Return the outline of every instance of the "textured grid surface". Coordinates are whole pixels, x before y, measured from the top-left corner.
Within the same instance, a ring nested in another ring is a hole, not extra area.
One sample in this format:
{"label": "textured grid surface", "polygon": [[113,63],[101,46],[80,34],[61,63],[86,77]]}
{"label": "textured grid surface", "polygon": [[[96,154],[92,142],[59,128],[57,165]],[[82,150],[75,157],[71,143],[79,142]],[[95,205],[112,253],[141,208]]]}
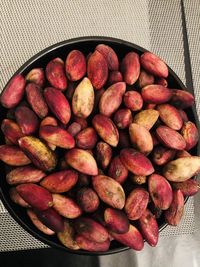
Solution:
{"label": "textured grid surface", "polygon": [[1,228],[0,237],[0,241],[1,239],[0,246],[0,251],[22,250],[27,249],[39,248],[43,248],[48,247],[48,246],[34,238],[34,237],[26,232],[26,231],[22,230],[21,226],[17,224],[13,218],[7,213],[2,213],[0,216],[0,230]]}
{"label": "textured grid surface", "polygon": [[0,83],[0,89],[5,84],[10,76],[27,60],[36,53],[48,46],[63,40],[81,36],[109,36],[119,38],[139,44],[148,49],[150,45],[148,18],[148,6],[146,0],[141,1],[137,1],[127,0],[114,1],[102,0],[98,1],[94,0],[83,1],[79,0],[59,0],[54,1],[48,0],[0,0],[0,9],[2,14],[0,18],[1,36],[1,55],[2,73]]}
{"label": "textured grid surface", "polygon": [[[184,60],[184,55],[183,36],[182,25],[181,8],[180,1],[176,1],[150,0],[148,5],[149,15],[149,22],[150,40],[151,50],[165,60],[168,64],[176,73],[184,84],[186,82]],[[185,234],[193,232],[194,228],[194,202],[193,198],[190,198],[185,207],[185,215],[181,224],[177,227],[173,227],[169,226],[162,231],[161,234],[163,236]]]}
{"label": "textured grid surface", "polygon": [[[153,51],[164,59],[185,83],[185,74],[180,1],[149,0],[136,1],[121,0],[112,2],[107,0],[68,1],[62,0],[56,1],[46,0],[42,1],[38,0],[11,0],[0,0],[0,18],[1,36],[0,40],[1,70],[0,88],[1,90],[9,78],[24,62],[36,53],[48,46],[57,42],[74,37],[92,35],[117,37],[137,44]],[[0,216],[0,237],[1,241],[0,246],[0,250],[13,250],[44,247],[45,245],[36,240],[23,230],[10,216],[0,202],[0,210],[2,213]],[[161,234],[161,236],[174,236],[184,234],[192,233],[194,229],[194,201],[191,197],[185,208],[185,215],[182,222],[179,227],[167,227]],[[199,96],[196,90],[197,100]],[[194,60],[196,55],[194,51]],[[188,10],[190,6],[188,3]]]}
{"label": "textured grid surface", "polygon": [[200,63],[200,55],[199,57],[200,51],[200,47],[199,43],[200,39],[200,0],[192,1],[192,5],[190,0],[185,0],[184,3],[185,12],[186,16],[186,24],[188,35],[188,39],[190,51],[190,57],[191,61],[193,78],[194,88],[196,99],[196,105],[198,113],[199,115],[200,113],[200,103],[199,98],[200,78],[200,67],[199,69]]}
{"label": "textured grid surface", "polygon": [[[195,267],[200,265],[200,253],[199,249],[200,245],[200,207],[199,209],[200,197],[198,193],[194,198],[190,199],[185,208],[185,214],[187,214],[179,227],[167,227],[161,234],[163,238],[160,238],[157,246],[153,249],[146,244],[144,250],[140,252],[129,251],[116,255],[108,256],[100,258],[100,265],[112,267],[121,266],[133,266],[138,267],[142,266],[155,267],[182,267]],[[185,84],[186,83],[183,47],[182,25],[181,16],[181,6],[179,1],[149,0],[149,21],[151,50],[160,55],[175,71]],[[200,117],[200,112],[199,108],[200,102],[200,97],[199,90],[200,86],[199,59],[200,49],[199,45],[200,23],[200,0],[185,0],[184,2],[186,17],[187,29],[189,41],[189,45],[192,67],[195,95],[198,114]],[[188,228],[191,234],[195,230],[193,234],[188,235]]]}
{"label": "textured grid surface", "polygon": [[[185,0],[184,3],[184,7],[186,19],[186,26],[188,35],[188,39],[190,56],[192,72],[193,83],[195,95],[197,112],[200,118],[200,90],[199,92],[200,86],[200,67],[199,69],[200,63],[200,48],[199,44],[200,38],[200,0],[192,1],[192,4],[190,0]],[[200,228],[200,207],[199,209],[200,198],[199,194],[195,196],[194,201],[195,223],[195,230],[196,230]]]}
{"label": "textured grid surface", "polygon": [[169,66],[173,69],[182,81],[185,84],[185,74],[184,57],[183,36],[182,27],[181,8],[180,1],[169,1],[159,0],[153,1],[155,0],[149,0],[148,8],[149,12],[149,22],[150,42],[151,50],[157,54],[166,61]]}

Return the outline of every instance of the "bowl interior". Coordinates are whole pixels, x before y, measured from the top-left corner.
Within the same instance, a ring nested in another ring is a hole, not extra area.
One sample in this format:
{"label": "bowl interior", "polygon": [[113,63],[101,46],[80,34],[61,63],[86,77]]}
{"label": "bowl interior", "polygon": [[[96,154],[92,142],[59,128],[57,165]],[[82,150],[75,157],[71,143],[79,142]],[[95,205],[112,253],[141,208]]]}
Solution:
{"label": "bowl interior", "polygon": [[[71,50],[76,49],[80,50],[86,55],[95,49],[96,45],[102,43],[110,45],[114,49],[118,55],[120,62],[124,55],[129,52],[132,51],[138,52],[136,53],[141,54],[146,50],[134,44],[130,43],[117,39],[105,37],[84,37],[82,38],[74,39],[65,41],[54,45],[42,51],[33,57],[24,64],[13,76],[18,73],[25,75],[32,69],[37,67],[41,67],[45,68],[46,64],[53,58],[60,57],[65,60],[67,55]],[[1,173],[0,185],[1,189],[1,197],[4,204],[10,213],[17,222],[26,230],[35,237],[45,243],[51,246],[73,253],[77,254],[94,255],[104,255],[111,254],[123,251],[128,249],[128,247],[123,246],[119,243],[112,240],[110,250],[106,252],[99,252],[93,253],[85,251],[74,251],[70,250],[65,247],[59,242],[55,236],[48,236],[39,231],[32,223],[27,216],[25,209],[19,206],[12,202],[9,196],[9,190],[10,186],[6,182],[5,176],[6,176],[4,164],[0,161]],[[169,88],[181,88],[187,90],[183,84],[174,72],[169,68],[169,75],[168,80]],[[199,125],[196,112],[194,107],[186,109],[189,119]],[[165,228],[167,224],[164,221],[162,215],[158,222],[160,231]],[[6,114],[6,110],[0,105],[0,122],[5,118]],[[199,151],[199,147],[195,147],[192,152],[193,155],[197,155]],[[0,130],[0,143],[3,144],[4,140],[2,132]]]}

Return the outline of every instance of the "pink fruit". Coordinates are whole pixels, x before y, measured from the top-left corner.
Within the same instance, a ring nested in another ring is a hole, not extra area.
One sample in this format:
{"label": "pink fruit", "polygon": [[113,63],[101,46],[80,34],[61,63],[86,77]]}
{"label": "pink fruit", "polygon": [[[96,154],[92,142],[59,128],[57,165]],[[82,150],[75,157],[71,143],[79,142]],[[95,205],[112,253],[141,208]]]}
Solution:
{"label": "pink fruit", "polygon": [[75,116],[74,115],[73,120],[81,125],[81,130],[82,130],[88,127],[88,123],[86,119],[84,118],[82,118]]}
{"label": "pink fruit", "polygon": [[64,171],[60,171],[50,174],[43,179],[40,183],[41,186],[45,188],[49,191],[55,193],[63,193],[68,191],[76,184],[78,179],[78,175],[76,171],[72,170],[62,170]]}
{"label": "pink fruit", "polygon": [[197,144],[199,140],[199,135],[198,130],[196,126],[193,122],[189,121],[187,122],[185,122],[181,130],[181,133],[184,139],[185,139],[186,145],[185,149],[188,150],[192,149]]}
{"label": "pink fruit", "polygon": [[41,222],[34,211],[31,209],[27,209],[27,214],[32,222],[35,226],[38,229],[42,232],[48,235],[52,235],[56,233],[50,229]]}
{"label": "pink fruit", "polygon": [[166,79],[162,78],[156,78],[155,83],[156,84],[161,85],[165,87],[168,87],[168,83]]}
{"label": "pink fruit", "polygon": [[128,170],[124,165],[120,159],[120,158],[121,157],[117,156],[113,158],[110,164],[108,172],[108,175],[113,178],[118,182],[121,184],[127,179],[128,175]]}
{"label": "pink fruit", "polygon": [[144,70],[141,70],[138,80],[138,84],[140,88],[142,88],[146,86],[147,85],[153,84],[154,82],[154,77],[153,75],[149,73]]}
{"label": "pink fruit", "polygon": [[112,156],[112,148],[107,143],[103,142],[98,142],[96,146],[96,159],[98,163],[102,169],[106,169],[110,163]]}
{"label": "pink fruit", "polygon": [[70,106],[67,100],[61,91],[52,87],[47,87],[44,91],[44,96],[47,103],[50,109],[55,115],[63,124],[67,124],[69,122],[71,115],[71,111]]}
{"label": "pink fruit", "polygon": [[50,171],[54,169],[56,167],[57,163],[57,157],[55,153],[45,144],[37,138],[32,136],[25,136],[21,138],[18,141],[20,147],[35,166],[44,171]]}
{"label": "pink fruit", "polygon": [[172,89],[169,89],[161,85],[151,84],[153,85],[148,85],[144,87],[143,87],[141,92],[143,100],[148,103],[156,104],[160,104],[168,102],[172,97]]}
{"label": "pink fruit", "polygon": [[16,144],[17,146],[18,142],[18,139],[22,137],[24,135],[21,130],[18,124],[13,121],[9,119],[5,119],[2,121],[1,128],[1,129],[4,135],[11,143],[12,144]]}
{"label": "pink fruit", "polygon": [[149,130],[154,126],[157,121],[159,116],[159,112],[157,110],[151,109],[145,109],[136,114],[133,119],[133,122],[140,125],[145,127],[148,131]]}
{"label": "pink fruit", "polygon": [[31,183],[25,183],[27,184],[22,184],[17,186],[16,189],[20,196],[29,204],[34,208],[35,208],[42,211],[47,209],[53,205],[53,199],[51,193],[42,187],[38,185]]}
{"label": "pink fruit", "polygon": [[27,208],[31,206],[20,196],[15,187],[11,187],[13,188],[10,188],[9,193],[11,200],[15,203],[25,208]]}
{"label": "pink fruit", "polygon": [[156,207],[157,207],[163,210],[167,210],[170,206],[173,198],[172,189],[169,183],[163,176],[157,174],[153,174],[149,177],[148,182],[148,189],[151,197]]}
{"label": "pink fruit", "polygon": [[168,68],[164,61],[159,58],[159,57],[154,54],[150,52],[145,52],[141,55],[140,60],[140,62],[143,68],[148,72],[156,76],[165,78],[168,77]]}
{"label": "pink fruit", "polygon": [[136,53],[134,52],[130,52],[126,54],[122,61],[121,66],[121,70],[123,77],[124,81],[128,84],[130,85],[134,84],[137,80],[139,76],[140,72],[140,66],[139,55]]}
{"label": "pink fruit", "polygon": [[142,97],[140,93],[136,91],[129,91],[125,93],[124,96],[123,100],[126,107],[130,109],[132,111],[136,111],[141,110],[143,105],[143,101]]}
{"label": "pink fruit", "polygon": [[69,80],[74,81],[80,80],[86,73],[86,60],[84,55],[81,51],[77,50],[72,50],[68,55],[66,59],[65,66],[65,68],[66,74]]}
{"label": "pink fruit", "polygon": [[100,224],[94,220],[90,218],[86,217],[79,217],[81,218],[77,218],[74,223],[75,229],[78,234],[91,241],[99,243],[105,242],[108,238],[108,233],[106,229]]}
{"label": "pink fruit", "polygon": [[29,83],[26,87],[25,89],[26,93],[26,96],[27,100],[31,106],[34,112],[41,118],[43,118],[47,116],[48,112],[48,107],[44,99],[41,88],[37,85],[33,83]]}
{"label": "pink fruit", "polygon": [[93,149],[95,146],[97,142],[97,135],[95,131],[92,127],[89,127],[84,129],[77,134],[75,139],[76,141],[76,145],[78,148],[87,149]]}
{"label": "pink fruit", "polygon": [[157,146],[153,149],[152,156],[152,160],[155,164],[160,166],[164,165],[175,157],[176,153],[176,150],[171,149],[164,147],[160,145],[161,146]]}
{"label": "pink fruit", "polygon": [[107,62],[105,58],[101,53],[96,50],[90,56],[88,60],[87,67],[87,75],[88,77],[95,89],[97,89],[97,90],[102,88],[106,82],[108,77],[108,66]]}
{"label": "pink fruit", "polygon": [[126,88],[126,84],[123,82],[119,82],[112,85],[107,89],[105,91],[102,95],[99,102],[99,109],[100,113],[104,115],[109,117],[118,109],[122,102],[122,98],[124,93],[125,93]]}
{"label": "pink fruit", "polygon": [[178,110],[173,106],[169,104],[160,104],[162,105],[158,105],[156,109],[159,111],[159,115],[161,120],[169,127],[175,130],[180,130],[183,124],[183,121],[181,116]]}
{"label": "pink fruit", "polygon": [[82,149],[74,148],[65,153],[65,158],[66,160],[69,165],[75,169],[85,174],[92,175],[96,175],[98,174],[98,170],[96,162],[93,156],[88,152]]}
{"label": "pink fruit", "polygon": [[52,208],[48,208],[47,210],[42,210],[44,211],[38,210],[34,210],[34,211],[41,222],[53,231],[56,232],[60,232],[64,231],[64,221],[62,217]]}
{"label": "pink fruit", "polygon": [[129,133],[131,142],[134,147],[141,152],[145,154],[149,154],[152,151],[153,147],[153,141],[150,133],[145,127],[140,125],[136,123],[131,123],[129,127]]}
{"label": "pink fruit", "polygon": [[129,221],[126,215],[122,211],[111,208],[106,208],[106,209],[104,212],[104,218],[106,225],[107,228],[116,233],[121,234],[128,232],[129,228]]}
{"label": "pink fruit", "polygon": [[88,187],[84,187],[78,191],[77,196],[77,201],[80,206],[84,212],[89,212],[87,213],[93,212],[98,209],[99,205],[99,200],[98,196],[94,190]]}
{"label": "pink fruit", "polygon": [[83,78],[76,88],[73,95],[72,100],[72,106],[73,114],[81,118],[87,118],[91,113],[94,107],[94,90],[91,81],[86,77],[84,78]]}
{"label": "pink fruit", "polygon": [[108,80],[108,84],[111,85],[118,82],[122,82],[123,80],[123,79],[122,75],[120,71],[111,71],[109,74]]}
{"label": "pink fruit", "polygon": [[186,144],[185,140],[182,136],[181,134],[174,130],[166,126],[159,126],[156,130],[156,135],[160,142],[164,145],[172,149],[180,150],[184,150],[186,146]]}
{"label": "pink fruit", "polygon": [[116,240],[123,244],[124,245],[129,247],[135,250],[139,251],[143,249],[144,245],[143,237],[142,236],[138,229],[134,226],[133,225],[129,225],[129,231],[126,233],[122,234],[118,234],[110,231],[111,236]]}
{"label": "pink fruit", "polygon": [[71,133],[71,136],[75,137],[81,130],[81,125],[79,123],[75,122],[74,122],[68,126],[67,131],[70,135]]}
{"label": "pink fruit", "polygon": [[12,108],[18,105],[19,103],[22,99],[24,94],[25,86],[25,81],[24,77],[20,74],[19,74],[15,76],[9,81],[9,82],[1,94],[1,96],[0,100],[2,105],[6,108]]}
{"label": "pink fruit", "polygon": [[32,166],[25,166],[21,167],[15,168],[8,173],[7,172],[6,179],[7,183],[11,185],[26,183],[36,183],[40,181],[46,174],[42,171]]}
{"label": "pink fruit", "polygon": [[93,117],[92,122],[93,126],[98,134],[105,142],[114,147],[116,147],[119,141],[119,134],[117,128],[110,118],[107,117],[101,114],[98,114]]}
{"label": "pink fruit", "polygon": [[193,105],[194,103],[194,96],[190,93],[184,90],[177,89],[173,89],[172,92],[172,94],[171,103],[178,108],[184,109],[189,107]]}
{"label": "pink fruit", "polygon": [[152,174],[154,171],[154,169],[149,159],[143,154],[134,149],[130,148],[124,148],[126,149],[122,149],[120,153],[120,159],[127,169],[134,174],[139,175],[144,175],[144,176]]}
{"label": "pink fruit", "polygon": [[167,222],[169,224],[174,226],[178,225],[183,215],[184,207],[184,198],[182,193],[181,190],[175,190],[173,193],[173,199],[171,204],[169,208],[169,209],[164,212],[165,219]]}
{"label": "pink fruit", "polygon": [[70,149],[74,147],[75,145],[75,141],[73,137],[65,130],[58,126],[46,125],[40,127],[39,134],[40,138],[41,138],[47,142],[56,146],[57,147],[65,148],[66,149]]}
{"label": "pink fruit", "polygon": [[47,79],[51,85],[52,86],[60,90],[66,90],[67,86],[67,79],[65,75],[64,67],[64,63],[61,58],[56,58],[52,60],[47,64],[46,69],[46,71],[45,69]]}
{"label": "pink fruit", "polygon": [[119,66],[119,63],[117,55],[113,49],[109,46],[104,44],[100,44],[96,46],[95,50],[96,50],[102,54],[106,60],[107,61],[108,69],[112,71],[114,71],[118,70]]}
{"label": "pink fruit", "polygon": [[157,245],[159,232],[158,224],[152,213],[147,209],[146,210],[139,219],[138,224],[139,222],[139,227],[143,236],[148,243],[152,246],[154,247]]}
{"label": "pink fruit", "polygon": [[96,242],[89,240],[83,236],[82,235],[78,235],[75,240],[76,240],[77,245],[82,249],[87,250],[85,251],[95,252],[99,252],[108,251],[109,249],[110,244],[110,240],[108,238],[106,241],[99,243],[100,242]]}
{"label": "pink fruit", "polygon": [[196,156],[188,156],[190,157],[185,157],[179,158],[169,162],[164,166],[163,170],[163,174],[169,181],[176,182],[183,182],[191,178],[195,175],[197,175],[200,171],[200,157]]}
{"label": "pink fruit", "polygon": [[[46,117],[42,120],[40,124],[40,128],[47,125],[56,126],[58,125],[57,120],[53,117],[48,116]],[[49,147],[52,149],[50,150],[54,150],[56,149],[56,145],[51,144],[53,143],[48,143],[47,141],[48,148]],[[39,130],[40,132],[40,129]]]}
{"label": "pink fruit", "polygon": [[0,148],[0,160],[9,165],[14,166],[22,166],[30,164],[31,162],[30,160],[18,146],[8,145],[1,145]]}
{"label": "pink fruit", "polygon": [[80,208],[73,199],[70,198],[60,194],[52,194],[53,198],[53,208],[62,216],[66,218],[72,219],[76,218],[80,216],[82,212]]}
{"label": "pink fruit", "polygon": [[114,115],[114,119],[113,117],[114,122],[119,129],[123,129],[128,127],[132,122],[132,114],[130,110],[131,109],[119,109]]}
{"label": "pink fruit", "polygon": [[171,183],[173,189],[180,190],[182,191],[180,192],[182,192],[184,196],[192,196],[194,195],[199,191],[200,187],[200,186],[197,180],[191,179],[189,179],[183,182],[175,182]]}
{"label": "pink fruit", "polygon": [[106,203],[112,207],[117,209],[121,209],[124,207],[125,203],[125,194],[123,189],[121,185],[116,181],[110,177],[103,175],[97,175],[92,178],[92,182],[94,190],[95,190],[102,201]]}
{"label": "pink fruit", "polygon": [[29,108],[24,106],[20,106],[22,107],[17,107],[15,113],[16,120],[18,124],[21,129],[23,134],[28,135],[30,135],[36,132],[38,128],[39,124],[39,122],[38,118],[34,112]]}
{"label": "pink fruit", "polygon": [[43,87],[45,82],[45,78],[44,71],[42,68],[35,68],[33,69],[27,74],[25,78],[26,80],[27,81],[31,83],[33,83],[41,87]]}
{"label": "pink fruit", "polygon": [[146,209],[149,201],[149,194],[145,189],[141,188],[137,188],[131,191],[126,200],[125,207],[125,211],[127,215],[127,217],[131,220],[136,220],[140,218]]}
{"label": "pink fruit", "polygon": [[73,227],[72,226],[71,222],[69,220],[65,219],[64,222],[64,228],[62,232],[58,232],[57,235],[58,238],[61,243],[66,247],[73,250],[77,250],[80,249],[80,248],[77,243],[75,239],[75,231]]}

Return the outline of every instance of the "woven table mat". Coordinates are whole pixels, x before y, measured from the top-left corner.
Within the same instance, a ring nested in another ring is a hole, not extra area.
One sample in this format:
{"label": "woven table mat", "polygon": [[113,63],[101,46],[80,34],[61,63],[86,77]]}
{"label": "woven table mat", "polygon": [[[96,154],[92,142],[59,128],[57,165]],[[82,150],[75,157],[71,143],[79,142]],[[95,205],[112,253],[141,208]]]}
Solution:
{"label": "woven table mat", "polygon": [[[100,0],[73,1],[65,0],[54,1],[48,0],[0,0],[0,66],[0,90],[2,90],[7,81],[18,68],[27,60],[36,53],[45,48],[57,42],[75,37],[84,36],[108,36],[123,39],[139,45],[154,52],[164,59],[167,63],[177,74],[184,83],[186,82],[184,59],[184,51],[181,6],[181,1],[167,0],[169,1],[161,0],[157,1],[139,0],[135,1],[121,0],[116,1]],[[11,217],[6,210],[0,201],[0,251],[16,250],[25,249],[47,247],[47,246],[34,238],[20,227]],[[166,237],[174,236],[193,233],[195,228],[196,210],[194,213],[194,199],[190,198],[185,206],[185,215],[179,227],[172,227],[169,226],[162,231],[160,235]],[[198,82],[195,86],[195,96],[198,104],[199,95],[197,90]],[[195,77],[198,62],[192,61],[194,69]],[[191,55],[195,59],[196,52]],[[197,104],[198,111],[200,115],[200,108]],[[193,29],[191,25],[191,36]]]}
{"label": "woven table mat", "polygon": [[[184,6],[186,21],[187,34],[188,36],[189,50],[191,63],[192,77],[193,84],[196,103],[196,107],[199,119],[200,117],[200,63],[200,10],[200,0],[190,1],[192,0],[184,0]],[[194,197],[194,208],[195,218],[194,216],[195,222],[195,230],[199,230],[200,228],[200,194],[199,194]]]}

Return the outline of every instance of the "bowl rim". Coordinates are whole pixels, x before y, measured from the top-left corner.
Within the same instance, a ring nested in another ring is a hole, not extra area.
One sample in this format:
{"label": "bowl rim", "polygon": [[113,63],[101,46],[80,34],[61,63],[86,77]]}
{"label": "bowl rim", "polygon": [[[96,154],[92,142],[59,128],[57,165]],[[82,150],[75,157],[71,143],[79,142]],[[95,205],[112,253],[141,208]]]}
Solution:
{"label": "bowl rim", "polygon": [[[136,50],[138,50],[143,53],[148,51],[150,51],[138,45],[131,42],[116,38],[112,37],[104,36],[82,36],[61,41],[45,48],[34,55],[23,64],[12,76],[4,87],[1,93],[5,90],[6,86],[15,75],[23,73],[29,65],[33,64],[36,61],[50,52],[68,45],[78,44],[79,43],[92,41],[93,42],[110,42],[127,46]],[[72,254],[85,255],[96,256],[100,256],[113,254],[125,251],[131,248],[125,246],[118,248],[111,249],[107,251],[101,252],[93,252],[81,250],[72,250],[68,248],[61,244],[57,244],[47,238],[42,236],[28,226],[16,213],[12,207],[11,207],[6,198],[0,185],[0,197],[2,201],[9,213],[16,222],[31,235],[36,238],[40,241],[54,248],[61,249],[66,252]],[[169,70],[170,75],[175,79],[182,89],[194,94],[195,93],[188,89],[186,87],[174,71],[167,65]],[[194,104],[191,108],[199,132],[200,131],[200,127],[197,112]],[[165,222],[159,227],[159,233],[169,225]],[[200,150],[200,142],[198,142],[197,149],[198,153]],[[186,203],[189,197],[185,197],[185,205]]]}

